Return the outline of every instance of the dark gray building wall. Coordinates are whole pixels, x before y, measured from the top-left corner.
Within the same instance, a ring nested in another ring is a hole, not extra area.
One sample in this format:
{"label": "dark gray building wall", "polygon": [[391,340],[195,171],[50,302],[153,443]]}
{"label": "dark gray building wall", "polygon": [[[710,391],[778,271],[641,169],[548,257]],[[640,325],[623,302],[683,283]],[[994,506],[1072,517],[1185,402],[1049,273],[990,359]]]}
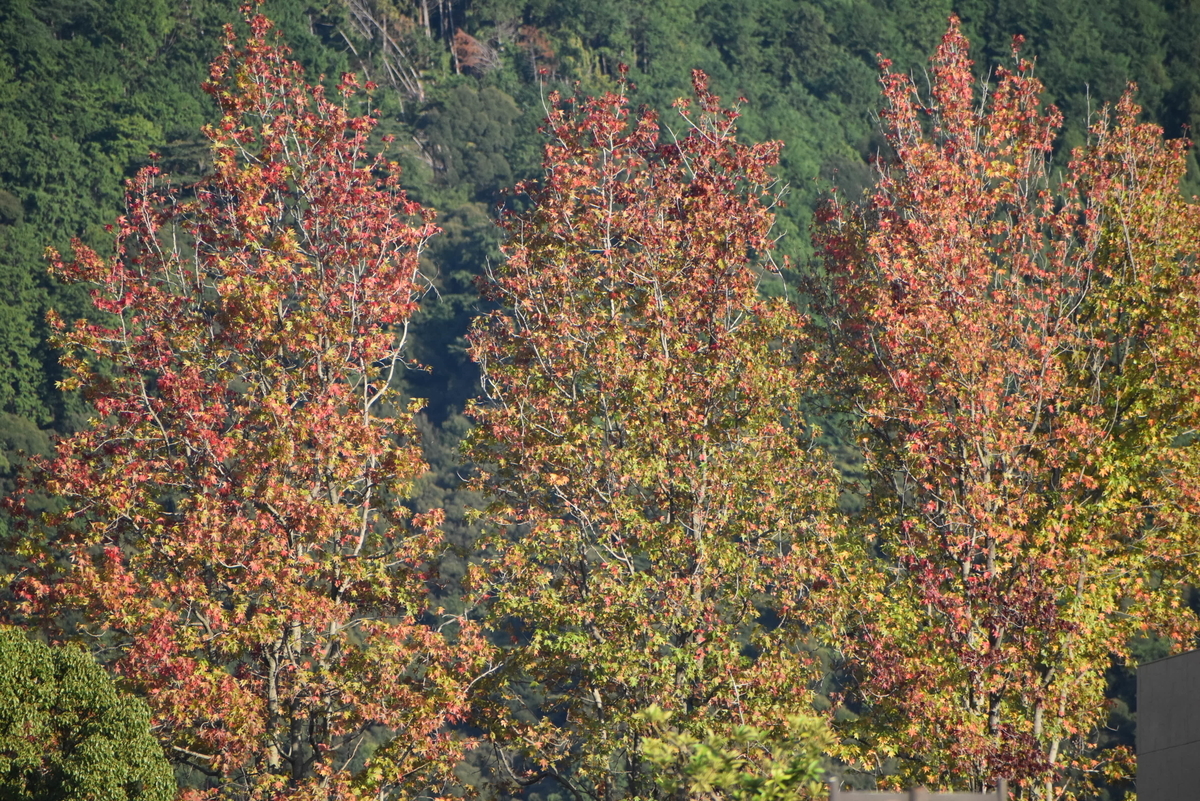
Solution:
{"label": "dark gray building wall", "polygon": [[1139,666],[1137,673],[1137,801],[1200,801],[1200,649]]}

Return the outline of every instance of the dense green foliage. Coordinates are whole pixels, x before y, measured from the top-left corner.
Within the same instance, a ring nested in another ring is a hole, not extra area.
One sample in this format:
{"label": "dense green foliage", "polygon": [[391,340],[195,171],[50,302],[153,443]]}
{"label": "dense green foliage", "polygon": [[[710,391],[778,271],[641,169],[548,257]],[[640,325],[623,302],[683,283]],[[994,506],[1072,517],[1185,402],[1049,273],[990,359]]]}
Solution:
{"label": "dense green foliage", "polygon": [[175,784],[170,765],[149,729],[150,714],[145,702],[118,691],[109,675],[91,657],[73,645],[54,648],[29,640],[22,632],[8,627],[0,630],[0,795],[12,801],[166,801],[174,796]]}
{"label": "dense green foliage", "polygon": [[[824,775],[824,755],[833,745],[833,738],[825,721],[815,716],[790,716],[783,734],[771,734],[743,724],[736,727],[728,737],[709,733],[700,738],[680,732],[670,725],[670,716],[657,707],[650,707],[641,716],[655,727],[643,746],[648,760],[656,767],[658,785],[670,793],[704,797],[718,796],[734,801],[790,801],[805,791],[816,797]],[[756,751],[766,751],[769,755],[760,769],[745,756]]]}
{"label": "dense green foliage", "polygon": [[[221,25],[237,18],[236,2],[211,0],[181,5],[159,0],[41,3],[7,0],[0,4],[0,137],[0,297],[0,347],[9,365],[0,384],[0,409],[63,431],[77,424],[81,408],[56,392],[57,356],[46,348],[45,310],[53,306],[68,317],[82,316],[86,305],[79,290],[66,291],[47,278],[43,253],[47,246],[65,247],[73,236],[98,246],[109,242],[105,229],[121,208],[125,180],[149,160],[150,152],[163,153],[164,165],[183,181],[202,172],[199,127],[214,118],[215,108],[199,87],[216,52]],[[324,47],[295,8],[280,3],[278,16],[311,70],[334,75],[350,66],[343,53]]]}

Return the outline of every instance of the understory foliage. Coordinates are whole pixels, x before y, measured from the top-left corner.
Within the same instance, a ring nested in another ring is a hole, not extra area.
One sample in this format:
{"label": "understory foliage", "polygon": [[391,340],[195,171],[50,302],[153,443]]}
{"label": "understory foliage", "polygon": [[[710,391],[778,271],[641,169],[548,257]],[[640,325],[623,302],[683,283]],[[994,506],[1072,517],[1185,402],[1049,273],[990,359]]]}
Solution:
{"label": "understory foliage", "polygon": [[882,554],[879,574],[861,603],[870,612],[857,638],[845,643],[863,672],[858,699],[868,711],[860,731],[863,758],[900,757],[904,782],[979,787],[1015,778],[1025,798],[1087,797],[1097,783],[1131,776],[1133,755],[1118,749],[1095,752],[1091,738],[1106,719],[1105,672],[1112,658],[1129,659],[1130,641],[1152,629],[1183,645],[1196,633],[1195,617],[1181,610],[1183,582],[1193,582],[1200,493],[1196,432],[1200,423],[1197,358],[1200,348],[1200,209],[1180,197],[1188,143],[1164,142],[1161,129],[1141,122],[1130,95],[1094,120],[1089,146],[1078,149],[1060,188],[1048,169],[1061,115],[1038,102],[1042,87],[1014,50],[1015,70],[998,70],[995,84],[977,93],[965,41],[955,20],[932,61],[928,98],[903,74],[884,69],[882,123],[892,154],[860,204],[830,204],[817,237],[832,281],[827,311],[837,348],[830,366],[854,404],[875,481],[863,521],[864,535]]}
{"label": "understory foliage", "polygon": [[404,795],[438,789],[463,749],[446,727],[464,714],[464,686],[481,658],[481,642],[469,622],[456,620],[454,642],[437,630],[445,622],[427,609],[426,578],[438,537],[436,514],[409,520],[401,503],[411,482],[424,470],[410,406],[401,404],[391,382],[405,368],[405,331],[426,284],[418,271],[419,253],[435,230],[429,213],[399,191],[397,166],[367,152],[374,121],[345,112],[357,85],[347,74],[335,99],[306,84],[264,17],[253,16],[243,45],[230,29],[207,88],[222,110],[219,123],[206,128],[214,171],[183,194],[167,187],[157,166],[145,167],[130,184],[125,215],[117,221],[115,255],[104,257],[79,243],[70,262],[51,253],[52,269],[61,280],[88,284],[103,323],[56,324],[71,387],[82,387],[96,410],[88,428],[59,442],[56,456],[41,462],[39,484],[63,505],[32,524],[22,547],[33,565],[17,585],[30,617],[103,645],[117,675],[149,701],[155,731],[174,760],[191,768],[201,787],[188,797],[270,798],[345,797],[355,770],[361,792]]}
{"label": "understory foliage", "polygon": [[826,721],[815,715],[790,715],[782,731],[771,734],[744,724],[735,726],[730,735],[718,735],[707,732],[701,737],[680,732],[670,725],[670,715],[653,705],[641,717],[654,727],[644,740],[642,748],[646,760],[655,767],[657,784],[673,797],[727,799],[731,801],[791,801],[806,794],[813,797],[821,796],[827,756],[834,745],[834,739]]}
{"label": "understory foliage", "polygon": [[76,646],[51,647],[29,639],[23,631],[7,627],[0,629],[0,793],[10,801],[53,801],[92,798],[114,801],[171,801],[177,791],[170,764],[150,731],[150,712],[143,701],[117,690],[112,679],[94,659]]}
{"label": "understory foliage", "polygon": [[744,146],[736,140],[737,111],[722,107],[697,71],[694,100],[676,103],[678,135],[650,110],[632,114],[624,94],[551,99],[543,179],[522,186],[529,209],[505,216],[505,260],[481,285],[498,310],[478,320],[471,334],[472,353],[483,373],[485,397],[469,410],[479,425],[471,442],[472,458],[487,469],[478,483],[496,499],[489,512],[505,530],[491,542],[490,578],[496,589],[492,619],[511,630],[510,668],[499,694],[493,741],[509,782],[523,786],[551,777],[579,798],[657,797],[671,794],[655,781],[640,749],[650,726],[639,714],[654,704],[669,713],[681,733],[728,732],[735,723],[777,730],[789,715],[810,707],[809,683],[819,676],[809,639],[831,622],[827,599],[853,559],[837,553],[836,479],[804,419],[804,387],[817,383],[800,316],[783,299],[763,300],[758,278],[769,270],[778,142]]}

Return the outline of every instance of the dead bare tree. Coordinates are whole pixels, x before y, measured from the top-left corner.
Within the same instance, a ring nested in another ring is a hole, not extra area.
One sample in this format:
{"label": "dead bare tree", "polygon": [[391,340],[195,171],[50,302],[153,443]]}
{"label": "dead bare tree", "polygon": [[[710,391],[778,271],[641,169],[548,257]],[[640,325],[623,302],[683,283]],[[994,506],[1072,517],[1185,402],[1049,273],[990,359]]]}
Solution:
{"label": "dead bare tree", "polygon": [[[426,36],[430,35],[429,2],[424,0],[412,9],[418,18],[407,15],[393,3],[386,0],[343,0],[356,34],[378,45],[375,60],[382,71],[381,78],[407,98],[421,102],[425,101],[425,92],[418,63],[411,46],[405,43],[405,38],[412,31],[424,26]],[[344,31],[340,31],[347,44],[360,62],[364,61]],[[369,67],[363,63],[364,70]]]}

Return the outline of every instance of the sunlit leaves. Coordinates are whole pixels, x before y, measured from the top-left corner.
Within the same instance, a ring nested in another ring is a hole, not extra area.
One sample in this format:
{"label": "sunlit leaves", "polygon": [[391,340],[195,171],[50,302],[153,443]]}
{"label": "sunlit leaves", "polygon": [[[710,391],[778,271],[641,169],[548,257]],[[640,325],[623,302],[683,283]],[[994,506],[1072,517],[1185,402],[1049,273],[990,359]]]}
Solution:
{"label": "sunlit leaves", "polygon": [[954,20],[932,63],[930,97],[921,97],[909,76],[885,70],[883,123],[893,155],[860,205],[829,207],[819,237],[835,285],[829,314],[840,349],[832,365],[852,390],[877,479],[868,515],[886,558],[885,590],[858,651],[865,673],[861,699],[873,710],[865,752],[904,755],[913,782],[983,785],[1002,777],[1017,779],[1037,797],[1081,794],[1108,755],[1089,753],[1088,736],[1104,719],[1104,670],[1149,625],[1183,637],[1191,622],[1173,611],[1179,600],[1180,555],[1192,544],[1196,491],[1195,450],[1185,436],[1200,420],[1200,396],[1190,392],[1198,333],[1178,321],[1197,318],[1197,211],[1178,196],[1185,150],[1142,123],[1129,97],[1093,127],[1093,144],[1078,152],[1062,188],[1050,178],[1049,159],[1062,116],[1040,104],[1041,87],[1023,60],[980,94],[972,77],[966,42]]}
{"label": "sunlit leaves", "polygon": [[454,643],[430,626],[425,587],[440,515],[408,520],[401,501],[423,467],[410,408],[403,406],[391,382],[405,368],[406,327],[425,288],[417,258],[434,229],[431,212],[410,201],[398,187],[398,167],[367,150],[373,119],[351,117],[345,109],[357,83],[346,75],[334,100],[306,83],[263,17],[250,17],[251,36],[240,44],[230,31],[207,86],[222,111],[220,121],[206,129],[215,171],[184,193],[169,188],[153,165],[131,182],[112,258],[78,245],[72,262],[52,254],[52,270],[65,281],[88,283],[107,324],[57,324],[71,383],[85,388],[96,412],[89,428],[61,441],[56,458],[43,464],[40,483],[68,505],[32,530],[27,546],[48,570],[68,568],[45,584],[31,575],[19,586],[31,611],[70,624],[112,646],[119,675],[146,695],[168,754],[195,769],[215,794],[239,798],[337,796],[349,791],[352,771],[392,731],[398,737],[371,753],[371,769],[357,778],[367,792],[412,792],[443,783],[462,750],[446,727],[465,715],[463,688],[480,664],[482,645],[469,622],[456,621]]}
{"label": "sunlit leaves", "polygon": [[[832,470],[814,447],[801,405],[806,384],[815,385],[800,316],[784,302],[761,299],[757,278],[769,269],[776,144],[742,145],[735,138],[736,111],[722,108],[697,72],[695,101],[680,101],[670,124],[648,112],[632,113],[623,94],[552,99],[543,180],[523,187],[531,208],[506,216],[506,260],[482,286],[500,310],[478,321],[471,336],[472,352],[483,372],[487,397],[471,410],[480,424],[472,446],[475,460],[491,467],[480,483],[496,499],[491,511],[509,529],[494,541],[495,620],[513,628],[511,690],[529,681],[542,698],[532,717],[517,718],[502,744],[515,781],[550,776],[589,796],[659,793],[637,745],[648,728],[638,713],[654,703],[671,712],[684,732],[703,724],[726,732],[737,721],[771,726],[808,705],[813,659],[805,650],[809,628],[827,624],[822,591],[836,582],[829,554],[838,529]],[[517,708],[531,697],[511,693],[506,708]]]}

